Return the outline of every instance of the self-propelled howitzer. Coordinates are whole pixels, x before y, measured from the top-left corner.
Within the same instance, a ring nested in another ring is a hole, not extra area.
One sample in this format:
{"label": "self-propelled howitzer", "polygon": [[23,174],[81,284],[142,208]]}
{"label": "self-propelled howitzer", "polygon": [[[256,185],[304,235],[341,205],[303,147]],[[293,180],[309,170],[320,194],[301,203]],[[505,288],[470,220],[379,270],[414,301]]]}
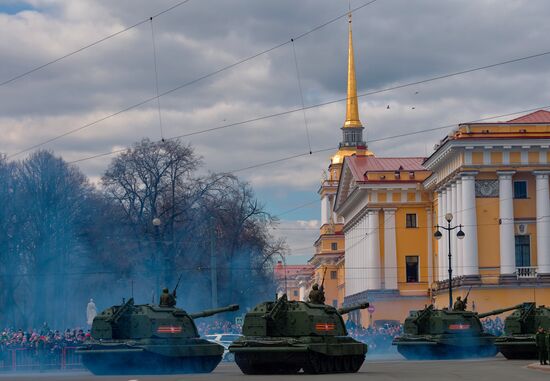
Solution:
{"label": "self-propelled howitzer", "polygon": [[491,316],[519,308],[521,305],[492,311],[480,314],[470,311],[458,311],[443,309],[436,309],[432,304],[421,310],[411,311],[404,323],[404,334],[393,340],[393,345],[397,346],[398,351],[407,359],[438,359],[480,357],[490,357],[495,355],[499,352],[494,344],[495,336],[484,331],[481,323],[480,318]]}
{"label": "self-propelled howitzer", "polygon": [[508,359],[537,359],[537,352],[535,340],[535,334],[540,326],[546,330],[550,329],[550,308],[543,305],[538,306],[533,302],[527,302],[522,304],[522,308],[515,311],[506,318],[504,324],[504,335],[497,338],[495,343],[500,352]]}
{"label": "self-propelled howitzer", "polygon": [[275,301],[270,301],[259,304],[245,316],[243,327],[243,337],[233,342],[229,349],[235,356],[236,363],[245,374],[286,374],[297,373],[302,369],[309,374],[357,372],[363,363],[368,349],[366,345],[349,337],[340,312],[344,313],[368,307],[368,303],[338,310],[332,306],[299,301],[290,301],[285,294]]}
{"label": "self-propelled howitzer", "polygon": [[183,310],[173,307],[162,307],[150,304],[135,305],[133,298],[123,304],[108,308],[95,317],[91,332],[92,340],[81,347],[77,352],[82,358],[83,363],[93,374],[145,374],[168,373],[207,373],[212,371],[221,360],[224,350],[223,346],[200,338],[193,319],[236,310],[240,307],[236,305],[190,314]]}

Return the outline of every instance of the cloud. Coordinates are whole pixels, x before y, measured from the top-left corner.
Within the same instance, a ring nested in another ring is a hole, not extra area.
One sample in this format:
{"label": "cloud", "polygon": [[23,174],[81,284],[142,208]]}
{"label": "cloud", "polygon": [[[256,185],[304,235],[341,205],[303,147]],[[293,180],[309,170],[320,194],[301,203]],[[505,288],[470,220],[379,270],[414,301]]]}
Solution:
{"label": "cloud", "polygon": [[[363,93],[548,50],[550,2],[542,0],[479,0],[457,1],[421,0],[381,0],[356,12],[352,18],[359,93]],[[155,86],[150,22],[146,22],[132,30],[0,88],[0,151],[10,154],[155,96]],[[250,0],[193,0],[153,20],[157,48],[159,87],[162,93],[295,37],[346,11],[348,1],[317,0],[262,2]],[[486,116],[546,105],[550,89],[550,55],[536,59],[360,98],[360,108],[367,141],[414,131],[472,120]],[[174,136],[296,109],[301,106],[292,47],[289,43],[262,56],[161,97],[164,136]],[[174,1],[123,0],[107,1],[32,0],[22,13],[0,12],[1,51],[0,82],[121,29],[173,5]],[[189,137],[210,170],[224,172],[309,151],[302,111]],[[306,106],[345,97],[347,66],[347,20],[343,18],[295,41]],[[71,161],[129,145],[143,137],[160,138],[156,100],[44,146]],[[321,171],[327,167],[330,151],[238,173],[259,189],[269,189],[272,194],[310,191],[315,198]],[[338,146],[345,110],[344,102],[306,110],[312,150]],[[371,142],[368,147],[379,156],[425,156],[448,131],[444,130],[396,139]],[[111,160],[108,156],[77,164],[96,180]],[[354,0],[352,7],[364,3]]]}

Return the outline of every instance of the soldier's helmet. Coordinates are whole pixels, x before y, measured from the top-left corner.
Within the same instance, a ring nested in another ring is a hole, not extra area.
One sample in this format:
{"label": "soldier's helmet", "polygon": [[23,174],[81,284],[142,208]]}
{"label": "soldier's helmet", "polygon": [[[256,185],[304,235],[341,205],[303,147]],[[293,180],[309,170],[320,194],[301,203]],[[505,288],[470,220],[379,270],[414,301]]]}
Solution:
{"label": "soldier's helmet", "polygon": [[458,296],[457,299],[458,300],[460,301],[461,300],[461,296]]}
{"label": "soldier's helmet", "polygon": [[319,287],[317,283],[315,283],[312,287],[313,290],[317,290]]}
{"label": "soldier's helmet", "polygon": [[168,288],[164,288],[163,291],[163,293],[168,293],[169,292]]}

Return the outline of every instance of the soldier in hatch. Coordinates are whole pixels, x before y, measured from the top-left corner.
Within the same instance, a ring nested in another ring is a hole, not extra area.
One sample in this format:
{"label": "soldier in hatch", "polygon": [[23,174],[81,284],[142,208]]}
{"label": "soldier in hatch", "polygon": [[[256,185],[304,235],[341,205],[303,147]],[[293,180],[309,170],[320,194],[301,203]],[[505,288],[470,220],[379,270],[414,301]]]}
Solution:
{"label": "soldier in hatch", "polygon": [[319,304],[324,304],[325,300],[325,296],[323,287],[319,288],[318,284],[316,282],[312,287],[312,289],[309,294],[309,301],[310,303]]}
{"label": "soldier in hatch", "polygon": [[170,293],[168,288],[164,288],[162,293],[160,297],[160,301],[159,306],[162,307],[166,307],[171,308],[175,306],[176,304],[176,300],[175,289],[173,293]]}
{"label": "soldier in hatch", "polygon": [[465,311],[466,309],[466,302],[465,300],[463,301],[460,296],[458,296],[455,303],[454,302],[453,309],[455,311]]}

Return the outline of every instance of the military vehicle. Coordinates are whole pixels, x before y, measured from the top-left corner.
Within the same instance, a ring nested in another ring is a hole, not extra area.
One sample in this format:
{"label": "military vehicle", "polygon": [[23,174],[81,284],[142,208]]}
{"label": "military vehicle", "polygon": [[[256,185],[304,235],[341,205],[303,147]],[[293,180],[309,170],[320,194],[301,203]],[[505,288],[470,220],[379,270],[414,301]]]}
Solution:
{"label": "military vehicle", "polygon": [[357,372],[363,363],[368,349],[366,345],[348,336],[343,319],[341,315],[359,309],[367,308],[369,303],[338,309],[328,305],[297,301],[290,301],[285,294],[275,301],[270,301],[259,304],[251,311],[245,315],[243,326],[243,337],[233,342],[228,350],[235,354],[235,361],[244,374],[294,374],[302,369],[308,374]]}
{"label": "military vehicle", "polygon": [[94,318],[91,332],[92,340],[84,344],[76,353],[81,355],[84,366],[96,375],[115,374],[197,373],[209,373],[221,362],[224,346],[200,338],[193,319],[211,316],[218,313],[239,310],[238,304],[192,314],[175,307],[162,307],[150,304],[135,305],[133,297],[123,304],[108,308]]}
{"label": "military vehicle", "polygon": [[537,307],[535,303],[531,302],[523,303],[522,307],[511,314],[505,319],[504,328],[505,334],[497,338],[495,343],[499,351],[508,359],[537,359],[538,355],[535,342],[535,335],[539,327],[543,327],[546,330],[550,329],[550,308],[543,305]]}
{"label": "military vehicle", "polygon": [[459,311],[444,309],[435,309],[432,304],[423,309],[410,312],[404,323],[404,334],[394,339],[393,344],[397,346],[397,351],[407,359],[439,359],[485,357],[494,356],[499,352],[494,343],[496,337],[488,333],[484,332],[480,319],[519,308],[523,305],[500,309],[484,313],[478,313],[470,311]]}

